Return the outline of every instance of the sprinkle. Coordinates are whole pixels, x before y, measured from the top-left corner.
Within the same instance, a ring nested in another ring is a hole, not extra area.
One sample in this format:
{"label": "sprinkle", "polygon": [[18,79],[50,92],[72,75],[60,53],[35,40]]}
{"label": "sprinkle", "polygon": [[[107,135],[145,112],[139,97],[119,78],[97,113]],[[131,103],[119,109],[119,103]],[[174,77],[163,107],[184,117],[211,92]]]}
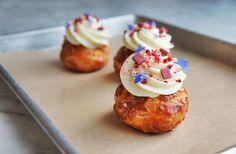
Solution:
{"label": "sprinkle", "polygon": [[169,31],[164,27],[160,27],[159,30],[160,35],[161,34]]}
{"label": "sprinkle", "polygon": [[168,61],[168,59],[163,59],[163,63],[167,63]]}
{"label": "sprinkle", "polygon": [[88,13],[84,13],[85,19],[88,20],[90,16]]}
{"label": "sprinkle", "polygon": [[98,27],[98,30],[102,31],[103,29],[104,31],[104,27],[100,26],[102,27]]}
{"label": "sprinkle", "polygon": [[149,56],[151,56],[152,52],[151,54],[150,50],[146,50],[146,54]]}
{"label": "sprinkle", "polygon": [[161,50],[159,50],[163,56],[165,56],[169,55],[169,52],[162,48],[159,49]]}
{"label": "sprinkle", "polygon": [[144,47],[140,45],[139,45],[135,51],[135,53],[139,53],[141,51],[145,49],[145,47]]}
{"label": "sprinkle", "polygon": [[143,79],[142,83],[145,84],[147,83],[147,79]]}
{"label": "sprinkle", "polygon": [[129,24],[128,26],[128,30],[131,31],[135,28],[133,26]]}
{"label": "sprinkle", "polygon": [[82,19],[83,18],[79,17],[74,20],[75,24],[79,22],[80,23],[82,23]]}
{"label": "sprinkle", "polygon": [[159,63],[160,62],[160,58],[159,57],[155,57],[155,63]]}
{"label": "sprinkle", "polygon": [[181,82],[181,80],[179,78],[178,80],[174,80],[177,82]]}
{"label": "sprinkle", "polygon": [[177,64],[183,69],[181,70],[187,70],[188,68],[188,61],[186,60],[182,57],[178,59],[176,63]]}
{"label": "sprinkle", "polygon": [[65,27],[68,29],[70,27],[70,23],[68,22],[67,21]]}
{"label": "sprinkle", "polygon": [[157,56],[157,52],[153,51],[152,54],[152,56],[155,56],[153,57]]}
{"label": "sprinkle", "polygon": [[170,54],[167,59],[169,62],[173,60],[172,56]]}
{"label": "sprinkle", "polygon": [[170,71],[168,67],[167,68],[163,68],[162,67],[161,72],[163,79],[170,79],[172,76]]}
{"label": "sprinkle", "polygon": [[144,25],[144,23],[143,22],[139,22],[137,25],[140,27],[143,27]]}
{"label": "sprinkle", "polygon": [[170,69],[173,67],[172,63],[171,65],[170,63],[167,67]]}
{"label": "sprinkle", "polygon": [[135,62],[138,66],[139,65],[143,63],[146,59],[145,58],[142,54],[138,53],[136,54],[131,58],[135,61]]}
{"label": "sprinkle", "polygon": [[156,21],[152,20],[150,23],[151,26],[156,27],[157,24]]}
{"label": "sprinkle", "polygon": [[144,74],[142,73],[143,74],[138,74],[134,76],[134,82],[137,83],[142,82],[145,78]]}

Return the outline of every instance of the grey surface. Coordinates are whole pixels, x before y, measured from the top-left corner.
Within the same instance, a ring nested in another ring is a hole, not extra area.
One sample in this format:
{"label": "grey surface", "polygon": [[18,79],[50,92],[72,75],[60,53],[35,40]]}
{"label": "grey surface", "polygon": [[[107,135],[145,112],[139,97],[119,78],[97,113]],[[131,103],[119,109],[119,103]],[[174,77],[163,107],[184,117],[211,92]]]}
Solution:
{"label": "grey surface", "polygon": [[[231,42],[236,43],[236,8],[236,0],[202,0],[196,1],[190,0],[170,1],[172,0],[161,1],[151,0],[147,1],[135,0],[130,1],[120,0],[115,1],[109,0],[102,0],[98,1],[90,0],[78,0],[66,1],[60,0],[56,1],[40,0],[41,1],[31,0],[0,0],[0,35],[12,34],[25,31],[64,25],[65,21],[82,13],[87,12],[93,13],[101,17],[107,17],[117,15],[132,13],[136,13],[145,15],[159,19],[188,29],[215,37]],[[0,153],[15,153],[19,154],[36,153],[58,153],[58,151],[48,138],[39,127],[22,105],[16,98],[5,84],[0,79],[0,134],[1,138],[0,143]]]}
{"label": "grey surface", "polygon": [[47,116],[37,105],[37,103],[32,100],[23,89],[17,82],[11,74],[0,64],[0,76],[8,86],[15,94],[20,101],[21,99],[21,102],[34,118],[44,131],[50,138],[57,147],[62,153],[68,153],[73,154],[77,153],[76,151],[67,140],[62,133],[59,132],[54,126],[52,122]]}
{"label": "grey surface", "polygon": [[39,126],[28,112],[21,103],[3,81],[0,77],[0,138],[1,136],[0,143],[0,153],[11,154],[42,154],[46,153],[55,154],[59,152],[55,147],[53,143],[49,140],[48,136],[43,132]]}
{"label": "grey surface", "polygon": [[95,14],[101,17],[108,17],[117,15],[134,13],[146,15],[152,17],[195,31],[225,40],[236,43],[236,8],[236,0],[97,0],[67,0],[69,1],[61,0],[42,0],[38,1],[34,0],[0,0],[0,35],[1,35],[37,29],[62,25],[71,18],[79,15],[82,13],[87,12]]}

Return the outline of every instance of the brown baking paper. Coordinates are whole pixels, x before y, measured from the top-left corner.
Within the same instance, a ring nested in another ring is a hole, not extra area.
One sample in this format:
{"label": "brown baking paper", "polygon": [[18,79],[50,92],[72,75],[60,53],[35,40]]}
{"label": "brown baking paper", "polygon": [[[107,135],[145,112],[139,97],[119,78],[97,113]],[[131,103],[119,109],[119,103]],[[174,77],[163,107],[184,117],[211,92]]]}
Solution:
{"label": "brown baking paper", "polygon": [[82,153],[97,154],[97,153],[110,154],[137,153],[135,154],[168,153],[215,153],[236,143],[236,74],[235,69],[218,62],[186,52],[181,52],[177,49],[173,50],[176,57],[183,56],[189,61],[190,66],[184,86],[188,89],[190,100],[190,109],[186,116],[186,119],[173,131],[163,134],[147,134],[143,133],[123,124],[115,115],[112,109],[114,102],[114,92],[119,83],[118,78],[115,76],[113,66],[113,57],[115,53],[121,45],[121,37],[115,37],[111,42],[111,56],[109,64],[101,70],[93,73],[83,74],[71,72],[64,68],[62,64],[59,60],[59,50],[40,52],[29,52],[2,54],[0,56],[0,61],[9,71],[30,96],[46,114],[54,124],[76,148]]}

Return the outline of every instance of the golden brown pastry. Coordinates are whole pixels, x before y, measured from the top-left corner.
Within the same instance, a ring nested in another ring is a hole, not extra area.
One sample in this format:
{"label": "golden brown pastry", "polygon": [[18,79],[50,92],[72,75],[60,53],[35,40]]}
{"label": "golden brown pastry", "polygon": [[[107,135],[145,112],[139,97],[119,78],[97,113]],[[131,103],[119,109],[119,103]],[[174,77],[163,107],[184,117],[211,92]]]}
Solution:
{"label": "golden brown pastry", "polygon": [[155,133],[167,132],[173,129],[184,120],[186,112],[188,111],[189,101],[188,95],[186,90],[183,86],[183,82],[186,77],[186,75],[183,70],[186,70],[187,62],[182,58],[177,59],[172,57],[171,53],[161,48],[160,50],[146,50],[142,48],[141,48],[127,58],[122,66],[120,74],[121,83],[115,93],[115,100],[114,111],[121,121],[128,125],[144,132]]}
{"label": "golden brown pastry", "polygon": [[126,30],[125,30],[123,39],[124,45],[125,46],[121,47],[114,58],[114,66],[116,74],[119,76],[120,70],[121,67],[126,58],[136,51],[139,45],[141,45],[146,49],[151,50],[158,49],[162,48],[167,50],[168,51],[175,46],[173,44],[171,41],[172,38],[170,34],[167,33],[167,29],[163,27],[157,27],[155,23],[155,22],[148,23],[146,22],[140,22],[140,23],[133,25],[128,25],[128,29]]}
{"label": "golden brown pastry", "polygon": [[108,63],[109,55],[109,51],[108,46],[105,45],[97,47],[93,49],[89,49],[85,47],[82,45],[73,45],[70,43],[65,39],[63,44],[62,49],[60,56],[60,57],[64,64],[67,68],[73,71],[84,72],[90,72],[95,71],[100,69]]}
{"label": "golden brown pastry", "polygon": [[126,90],[122,84],[116,89],[115,96],[115,100],[114,111],[120,119],[123,122],[128,125],[144,132],[151,133],[158,133],[165,132],[169,131],[173,129],[180,123],[184,120],[186,112],[188,111],[189,101],[188,97],[187,92],[184,88],[182,88],[174,94],[168,95],[160,95],[154,98],[146,97],[138,97],[131,94]]}
{"label": "golden brown pastry", "polygon": [[114,58],[114,64],[115,72],[117,75],[118,76],[119,76],[121,68],[124,62],[133,52],[133,51],[123,46],[124,47],[121,47]]}
{"label": "golden brown pastry", "polygon": [[85,14],[82,16],[78,17],[67,23],[66,28],[66,33],[63,45],[61,50],[60,57],[65,66],[69,69],[73,71],[84,72],[90,72],[98,70],[105,66],[108,62],[109,52],[108,42],[109,36],[99,21],[98,17]]}

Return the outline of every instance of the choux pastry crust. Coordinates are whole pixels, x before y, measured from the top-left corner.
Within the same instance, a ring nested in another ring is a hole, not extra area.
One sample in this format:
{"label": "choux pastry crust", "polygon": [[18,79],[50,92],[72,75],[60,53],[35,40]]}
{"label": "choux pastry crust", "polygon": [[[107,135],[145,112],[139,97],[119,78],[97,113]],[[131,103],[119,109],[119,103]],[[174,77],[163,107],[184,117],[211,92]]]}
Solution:
{"label": "choux pastry crust", "polygon": [[60,57],[65,66],[69,69],[73,71],[80,72],[91,72],[96,71],[100,69],[105,66],[108,62],[109,56],[109,47],[105,45],[100,46],[96,48],[92,49],[87,48],[82,45],[74,45],[65,39],[63,44],[61,52]]}
{"label": "choux pastry crust", "polygon": [[117,76],[120,76],[120,71],[123,64],[126,59],[133,53],[135,52],[131,50],[123,46],[124,47],[121,47],[114,58],[114,64],[115,72]]}
{"label": "choux pastry crust", "polygon": [[142,97],[138,97],[133,95],[128,92],[121,83],[116,90],[115,95],[115,103],[113,108],[115,113],[119,117],[121,121],[130,126],[147,133],[161,133],[169,131],[173,129],[184,120],[186,112],[188,111],[189,104],[189,100],[186,89],[182,87],[180,90],[173,94],[169,95],[160,95],[156,98]]}

